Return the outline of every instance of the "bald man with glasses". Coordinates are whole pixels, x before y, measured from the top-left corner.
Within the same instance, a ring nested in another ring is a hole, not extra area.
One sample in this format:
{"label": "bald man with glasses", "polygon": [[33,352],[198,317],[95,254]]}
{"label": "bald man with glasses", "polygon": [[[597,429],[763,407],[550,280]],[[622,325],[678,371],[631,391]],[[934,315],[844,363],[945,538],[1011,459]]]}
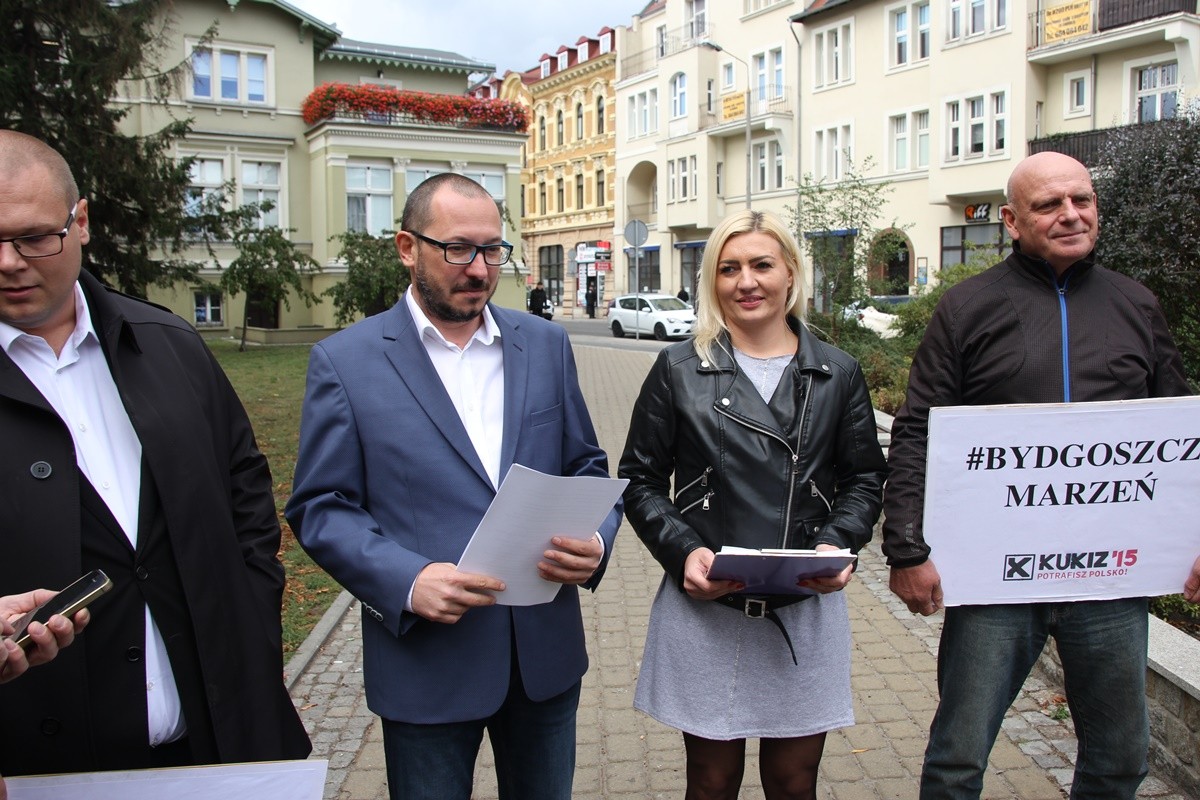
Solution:
{"label": "bald man with glasses", "polygon": [[83,640],[0,691],[0,773],[7,775],[99,771],[304,758],[312,748],[283,683],[280,611],[285,574],[277,558],[280,535],[269,470],[240,401],[194,327],[164,309],[109,289],[83,268],[84,249],[93,238],[88,207],[63,156],[33,136],[0,130],[0,428],[5,441],[0,453],[0,588],[16,592],[63,587],[96,568],[112,577],[113,588],[94,608]]}
{"label": "bald man with glasses", "polygon": [[513,248],[503,240],[497,205],[482,186],[458,174],[441,174],[425,181],[409,196],[395,241],[399,256],[412,275],[412,286],[394,307],[318,343],[311,353],[294,488],[285,513],[305,550],[363,603],[364,674],[369,707],[382,717],[389,789],[393,800],[469,800],[477,755],[485,729],[492,744],[502,800],[570,800],[574,768],[576,707],[587,662],[577,587],[597,588],[621,517],[617,506],[590,540],[557,537],[536,566],[542,578],[563,584],[552,603],[523,607],[498,605],[494,596],[506,587],[493,577],[456,571],[455,565],[512,464],[562,476],[608,476],[607,457],[600,449],[579,387],[571,347],[561,326],[489,303]]}

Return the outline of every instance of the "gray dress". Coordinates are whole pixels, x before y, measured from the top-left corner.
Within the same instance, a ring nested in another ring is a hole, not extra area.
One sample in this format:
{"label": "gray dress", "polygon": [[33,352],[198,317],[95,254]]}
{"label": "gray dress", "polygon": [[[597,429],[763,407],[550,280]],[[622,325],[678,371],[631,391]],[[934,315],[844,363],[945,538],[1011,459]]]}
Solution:
{"label": "gray dress", "polygon": [[[713,740],[801,737],[854,724],[850,687],[850,630],[845,595],[841,592],[816,596],[777,611],[793,642],[799,666],[794,664],[781,632],[769,620],[748,618],[737,610],[709,601],[693,600],[665,575],[654,600],[633,706],[665,724],[691,734]],[[735,357],[765,400],[771,396],[792,356],[758,360],[735,351]]]}

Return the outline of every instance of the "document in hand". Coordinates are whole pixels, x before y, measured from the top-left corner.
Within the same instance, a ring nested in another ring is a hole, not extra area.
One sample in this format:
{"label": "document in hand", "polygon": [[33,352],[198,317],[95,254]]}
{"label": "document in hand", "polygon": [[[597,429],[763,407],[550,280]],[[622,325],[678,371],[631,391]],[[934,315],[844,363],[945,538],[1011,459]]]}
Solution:
{"label": "document in hand", "polygon": [[[515,463],[509,470],[492,502],[460,558],[457,569],[499,578],[505,582],[507,589],[495,596],[498,605],[525,606],[553,601],[562,585],[541,579],[536,567],[554,535],[583,539],[591,538],[619,500],[628,480],[585,476],[551,476]],[[544,503],[543,498],[555,498],[553,503]]]}
{"label": "document in hand", "polygon": [[815,592],[797,585],[800,580],[835,576],[858,558],[847,549],[822,551],[789,549],[755,549],[725,546],[715,557],[708,574],[709,580],[735,580],[745,584],[744,592],[754,594],[815,594]]}

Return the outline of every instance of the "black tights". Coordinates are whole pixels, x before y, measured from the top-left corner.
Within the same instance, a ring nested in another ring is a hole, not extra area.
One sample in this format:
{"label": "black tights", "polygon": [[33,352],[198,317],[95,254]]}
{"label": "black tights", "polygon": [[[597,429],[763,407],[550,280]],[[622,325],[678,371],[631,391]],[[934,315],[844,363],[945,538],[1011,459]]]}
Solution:
{"label": "black tights", "polygon": [[[766,800],[815,800],[818,767],[822,756],[826,733],[820,733],[800,738],[764,738],[760,740],[760,775]],[[745,768],[745,739],[723,741],[707,739],[684,733],[687,762],[687,788],[685,800],[737,800]]]}

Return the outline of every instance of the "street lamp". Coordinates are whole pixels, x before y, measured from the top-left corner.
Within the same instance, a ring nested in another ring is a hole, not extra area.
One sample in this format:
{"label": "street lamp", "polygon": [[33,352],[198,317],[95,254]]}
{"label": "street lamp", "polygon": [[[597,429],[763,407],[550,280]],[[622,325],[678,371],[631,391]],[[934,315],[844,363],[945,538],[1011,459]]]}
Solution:
{"label": "street lamp", "polygon": [[727,51],[717,43],[707,39],[700,42],[702,46],[717,52],[724,52],[730,57],[742,64],[746,72],[746,85],[744,114],[745,118],[745,142],[746,162],[745,195],[747,209],[751,209],[752,173],[752,165],[751,142],[752,137],[751,98],[752,93],[750,68],[747,62],[739,57]]}

